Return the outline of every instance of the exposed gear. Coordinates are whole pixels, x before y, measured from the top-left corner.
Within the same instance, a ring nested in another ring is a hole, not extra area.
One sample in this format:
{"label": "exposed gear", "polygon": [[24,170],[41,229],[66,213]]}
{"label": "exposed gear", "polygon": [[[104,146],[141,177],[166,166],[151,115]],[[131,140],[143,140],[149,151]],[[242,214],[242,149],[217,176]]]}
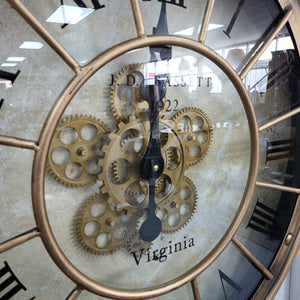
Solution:
{"label": "exposed gear", "polygon": [[[144,69],[145,65],[141,64],[133,64],[123,68],[117,75],[114,80],[113,84],[110,91],[110,100],[113,114],[117,120],[125,123],[129,121],[130,116],[140,117],[142,113],[147,111],[148,107],[148,103],[142,96],[140,92],[140,87],[144,79]],[[159,113],[161,117],[164,113],[166,108],[165,99],[160,100],[159,107]]]}
{"label": "exposed gear", "polygon": [[77,225],[77,234],[80,244],[88,251],[97,255],[112,253],[121,247],[126,246],[127,239],[135,232],[137,224],[137,216],[130,207],[124,207],[118,211],[114,205],[108,203],[107,199],[101,194],[96,194],[84,204],[80,212]]}
{"label": "exposed gear", "polygon": [[156,213],[158,217],[162,220],[162,232],[169,233],[174,232],[182,228],[188,223],[192,216],[195,211],[197,202],[197,194],[196,189],[192,181],[188,178],[184,177],[177,186],[175,191],[172,196],[167,198],[159,204]]}
{"label": "exposed gear", "polygon": [[107,143],[107,135],[109,131],[108,127],[101,121],[95,117],[88,115],[77,115],[63,118],[58,126],[51,143],[48,154],[47,163],[47,168],[50,174],[60,183],[70,187],[76,187],[88,185],[96,181],[98,177],[97,176],[101,169],[98,164],[98,160],[103,158],[104,154],[101,150],[102,145]]}
{"label": "exposed gear", "polygon": [[[99,164],[103,170],[99,175],[99,179],[103,180],[104,184],[100,190],[104,193],[109,193],[116,200],[118,204],[126,203],[136,208],[145,208],[148,202],[148,185],[146,181],[142,179],[139,173],[138,167],[141,157],[145,151],[148,143],[150,126],[148,121],[142,121],[142,119],[135,119],[132,115],[129,123],[120,122],[118,125],[118,132],[109,134],[110,143],[101,147],[105,154],[104,160],[99,160]],[[185,168],[183,152],[179,139],[166,120],[161,120],[160,125],[161,135],[165,136],[161,140],[161,150],[165,163],[165,167],[162,176],[157,182],[157,201],[158,203],[164,199],[171,193],[180,180],[184,173]]]}
{"label": "exposed gear", "polygon": [[126,245],[127,250],[131,253],[134,253],[137,260],[139,260],[142,255],[146,255],[147,254],[149,249],[151,248],[152,244],[151,242],[146,242],[142,240],[141,239],[138,232],[136,230],[135,233],[128,238]]}
{"label": "exposed gear", "polygon": [[173,120],[175,123],[175,129],[179,136],[181,140],[184,150],[184,157],[187,164],[191,166],[199,162],[205,155],[208,152],[210,144],[212,140],[212,135],[213,135],[211,122],[208,117],[201,109],[192,107],[187,107],[178,112],[173,118]]}
{"label": "exposed gear", "polygon": [[124,67],[115,78],[113,84],[111,88],[110,94],[112,109],[114,115],[116,119],[125,122],[129,121],[129,116],[132,115],[138,117],[140,113],[148,109],[148,105],[147,101],[142,98],[140,94],[139,89],[141,83],[144,79],[144,72],[143,65],[139,64],[135,64]]}

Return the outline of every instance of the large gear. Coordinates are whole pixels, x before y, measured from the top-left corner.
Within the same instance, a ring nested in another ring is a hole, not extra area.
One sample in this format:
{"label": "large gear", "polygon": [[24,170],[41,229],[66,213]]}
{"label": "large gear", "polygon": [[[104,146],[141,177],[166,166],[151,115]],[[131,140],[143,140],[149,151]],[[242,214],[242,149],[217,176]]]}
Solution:
{"label": "large gear", "polygon": [[[108,145],[104,145],[102,149],[105,153],[104,160],[98,160],[103,172],[99,174],[99,179],[103,180],[104,184],[101,189],[102,193],[109,193],[116,200],[118,205],[128,204],[136,208],[145,208],[148,202],[148,183],[142,179],[139,173],[138,167],[140,159],[146,149],[148,143],[150,126],[148,121],[143,121],[132,116],[129,123],[120,122],[118,125],[118,131],[109,135],[110,141]],[[156,200],[158,203],[163,200],[171,194],[183,175],[185,170],[183,151],[179,139],[174,131],[168,124],[167,120],[162,120],[160,123],[161,136],[161,150],[165,163],[165,167],[162,175],[157,182],[157,187]]]}
{"label": "large gear", "polygon": [[88,251],[97,255],[112,253],[122,247],[125,247],[128,239],[135,232],[137,224],[137,214],[129,207],[124,207],[118,211],[114,205],[109,203],[106,198],[101,194],[96,194],[84,204],[80,212],[77,224],[77,234],[80,244]]}
{"label": "large gear", "polygon": [[108,127],[101,121],[95,117],[88,115],[76,115],[67,117],[61,120],[54,135],[49,149],[47,161],[47,168],[50,174],[60,183],[69,187],[76,187],[89,185],[97,180],[97,175],[101,170],[98,164],[98,160],[102,158],[104,154],[101,150],[102,145],[107,142],[107,135],[109,131]]}
{"label": "large gear", "polygon": [[172,118],[175,123],[175,128],[181,140],[184,150],[184,155],[186,163],[191,166],[201,161],[208,151],[212,138],[213,133],[211,123],[208,117],[201,109],[193,107],[188,107],[181,110]]}
{"label": "large gear", "polygon": [[116,119],[125,122],[129,121],[129,116],[133,115],[137,117],[139,116],[141,112],[145,112],[148,108],[148,103],[141,96],[139,90],[140,85],[144,78],[144,74],[143,65],[139,64],[135,64],[124,67],[115,78],[112,86],[111,87],[110,95],[112,108],[113,113]]}
{"label": "large gear", "polygon": [[158,205],[158,208],[156,213],[162,221],[162,232],[167,233],[171,233],[176,231],[180,229],[186,225],[192,217],[195,211],[197,203],[197,194],[196,189],[192,181],[188,178],[184,177],[177,186],[175,191],[172,196],[167,198]]}

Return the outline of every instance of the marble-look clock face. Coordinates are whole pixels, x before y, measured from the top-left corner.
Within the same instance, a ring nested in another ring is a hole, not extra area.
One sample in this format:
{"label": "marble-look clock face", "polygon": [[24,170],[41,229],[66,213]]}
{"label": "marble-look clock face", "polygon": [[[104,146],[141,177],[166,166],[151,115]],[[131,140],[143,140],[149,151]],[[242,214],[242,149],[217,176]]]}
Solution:
{"label": "marble-look clock face", "polygon": [[[116,296],[116,288],[132,292],[138,288],[145,298],[149,289],[155,292],[166,287],[167,295],[161,295],[156,299],[192,299],[200,291],[201,299],[249,299],[263,277],[273,280],[274,276],[269,268],[288,226],[299,192],[299,162],[296,146],[299,141],[299,68],[298,55],[286,26],[292,10],[282,12],[274,1],[188,1],[181,0],[105,1],[44,1],[37,3],[25,1],[2,1],[0,5],[1,48],[0,65],[0,180],[1,184],[0,271],[0,299],[101,299],[105,296]],[[122,294],[129,300],[139,296]],[[171,292],[173,283],[178,289]]]}

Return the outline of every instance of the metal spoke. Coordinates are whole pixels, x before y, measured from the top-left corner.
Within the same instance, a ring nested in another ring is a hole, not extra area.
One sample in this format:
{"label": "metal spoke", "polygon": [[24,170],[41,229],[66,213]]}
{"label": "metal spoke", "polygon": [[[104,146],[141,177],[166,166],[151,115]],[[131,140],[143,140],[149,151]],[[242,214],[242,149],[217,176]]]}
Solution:
{"label": "metal spoke", "polygon": [[273,279],[273,276],[271,272],[254,256],[236,237],[233,237],[232,240],[233,243],[241,250],[243,254],[259,271],[266,277],[271,280]]}
{"label": "metal spoke", "polygon": [[241,72],[238,76],[243,80],[256,63],[270,44],[285,25],[286,24],[293,13],[293,9],[289,9],[278,24],[274,29],[273,31],[264,42]]}
{"label": "metal spoke", "polygon": [[289,192],[293,193],[300,194],[300,189],[296,188],[290,187],[274,184],[263,182],[257,181],[256,184],[256,186],[260,187],[273,189],[282,191]]}
{"label": "metal spoke", "polygon": [[297,108],[289,112],[270,121],[259,127],[259,132],[263,131],[291,117],[299,113],[300,113],[300,107]]}
{"label": "metal spoke", "polygon": [[25,20],[44,40],[65,62],[67,64],[77,73],[79,72],[80,68],[79,64],[77,62],[63,47],[45,28],[25,6],[18,0],[7,0],[11,5]]}
{"label": "metal spoke", "polygon": [[135,23],[138,36],[139,37],[145,37],[145,33],[144,28],[142,16],[139,3],[138,0],[131,0],[131,5],[134,18]]}
{"label": "metal spoke", "polygon": [[5,136],[0,136],[0,145],[4,145],[9,146],[21,148],[28,149],[36,151],[39,149],[38,143],[36,141],[21,139],[13,137]]}
{"label": "metal spoke", "polygon": [[200,295],[199,289],[198,287],[197,278],[194,278],[191,282],[192,290],[193,292],[194,300],[201,300]]}
{"label": "metal spoke", "polygon": [[202,24],[201,29],[198,40],[199,40],[200,43],[204,43],[206,38],[207,33],[209,24],[213,10],[215,0],[208,0],[207,3],[206,7]]}
{"label": "metal spoke", "polygon": [[79,286],[76,286],[66,298],[66,300],[73,300],[77,299],[80,294],[81,294],[82,290]]}
{"label": "metal spoke", "polygon": [[28,241],[36,237],[40,236],[40,233],[37,228],[33,228],[35,229],[30,230],[19,235],[4,242],[0,243],[0,253],[2,253],[12,248],[27,242]]}

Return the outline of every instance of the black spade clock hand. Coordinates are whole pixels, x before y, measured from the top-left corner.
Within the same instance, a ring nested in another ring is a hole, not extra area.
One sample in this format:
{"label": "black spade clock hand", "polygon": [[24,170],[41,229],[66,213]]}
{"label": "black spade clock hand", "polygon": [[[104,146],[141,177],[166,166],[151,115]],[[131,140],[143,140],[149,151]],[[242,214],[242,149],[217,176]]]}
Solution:
{"label": "black spade clock hand", "polygon": [[[164,45],[162,46],[151,46],[150,48],[150,52],[151,56],[150,61],[168,60],[171,59],[172,55],[172,49],[170,45]],[[153,27],[153,34],[168,34],[168,26],[167,19],[166,6],[166,2],[162,2],[162,4],[159,18],[158,23],[156,27]]]}
{"label": "black spade clock hand", "polygon": [[139,163],[139,172],[141,177],[149,183],[149,201],[146,208],[147,214],[147,218],[143,223],[139,231],[140,237],[143,241],[150,242],[157,238],[161,230],[162,224],[161,220],[156,216],[155,211],[157,207],[155,200],[155,185],[156,179],[160,177],[164,168],[164,161],[161,154],[160,143],[159,120],[159,102],[162,100],[166,93],[165,87],[159,79],[162,77],[156,76],[154,85],[149,85],[141,84],[140,88],[143,98],[147,100],[149,104],[148,115],[150,126],[150,134],[148,146],[144,154]]}

